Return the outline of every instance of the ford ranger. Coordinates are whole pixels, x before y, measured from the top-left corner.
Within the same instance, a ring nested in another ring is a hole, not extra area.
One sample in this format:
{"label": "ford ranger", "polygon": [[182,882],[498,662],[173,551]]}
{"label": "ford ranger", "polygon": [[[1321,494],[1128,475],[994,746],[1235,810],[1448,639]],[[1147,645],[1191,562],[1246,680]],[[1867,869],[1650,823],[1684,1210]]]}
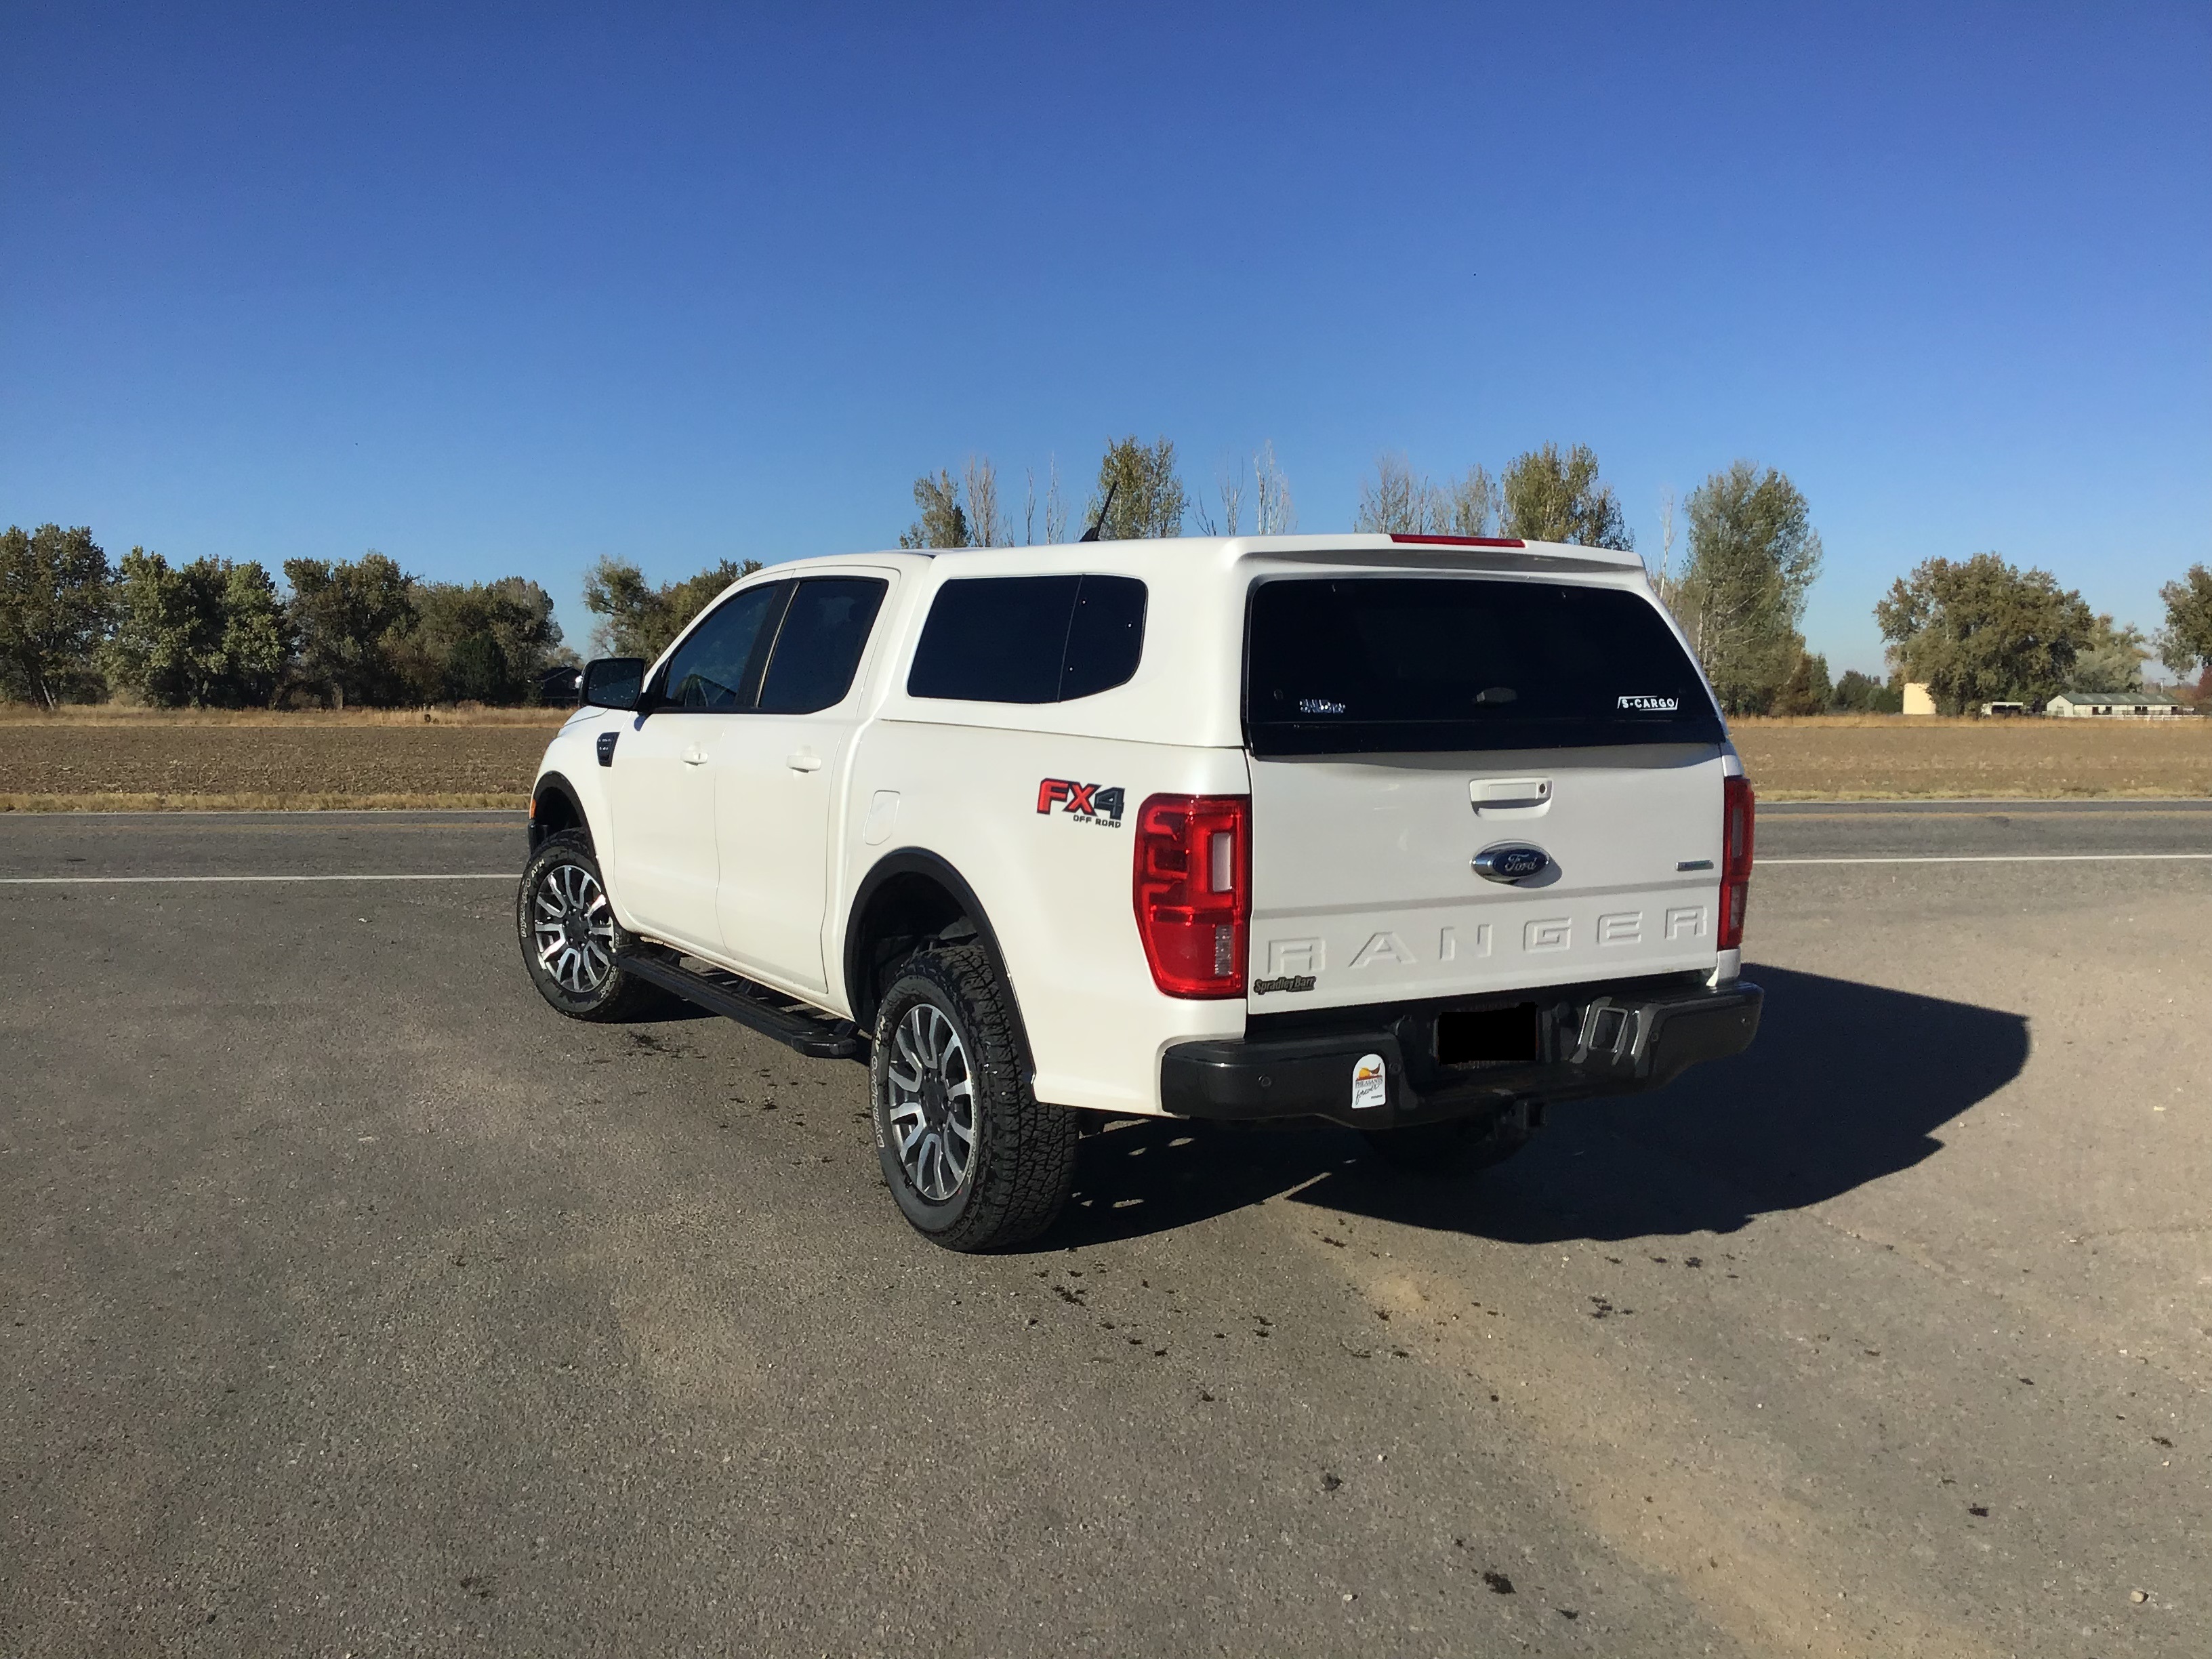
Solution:
{"label": "ford ranger", "polygon": [[1651,1088],[1752,1041],[1762,997],[1739,973],[1753,845],[1753,797],[1708,684],[1633,553],[1510,539],[1358,534],[1167,540],[799,559],[745,576],[699,616],[659,659],[595,660],[537,776],[516,921],[526,969],[551,1006],[576,1019],[633,1018],[672,994],[738,1019],[811,1055],[866,1060],[883,1176],[909,1223],[943,1246],[972,1250],[1022,1242],[1048,1226],[1068,1195],[1083,1116],[1334,1121],[1361,1131],[1382,1158],[1423,1171],[1480,1167],[1515,1152],[1559,1102]]}

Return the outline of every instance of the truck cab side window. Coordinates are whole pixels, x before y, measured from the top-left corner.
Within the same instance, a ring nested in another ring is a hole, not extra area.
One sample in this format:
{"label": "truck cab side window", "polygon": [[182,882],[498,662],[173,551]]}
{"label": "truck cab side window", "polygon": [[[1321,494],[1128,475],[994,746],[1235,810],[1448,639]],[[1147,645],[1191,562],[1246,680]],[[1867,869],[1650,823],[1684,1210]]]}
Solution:
{"label": "truck cab side window", "polygon": [[762,713],[805,714],[828,708],[841,702],[848,691],[888,585],[881,580],[844,577],[811,578],[800,582],[775,639],[760,689],[757,708]]}
{"label": "truck cab side window", "polygon": [[776,582],[740,592],[726,601],[687,636],[670,660],[661,678],[659,706],[668,709],[738,713],[753,706],[768,642],[774,639],[795,583]]}

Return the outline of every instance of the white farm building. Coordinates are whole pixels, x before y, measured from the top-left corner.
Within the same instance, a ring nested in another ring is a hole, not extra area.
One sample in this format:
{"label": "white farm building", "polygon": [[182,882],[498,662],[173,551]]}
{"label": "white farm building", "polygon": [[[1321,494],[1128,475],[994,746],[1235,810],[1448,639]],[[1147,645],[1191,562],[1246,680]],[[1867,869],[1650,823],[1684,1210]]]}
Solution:
{"label": "white farm building", "polygon": [[2181,715],[2185,712],[2174,698],[2160,691],[2139,690],[2122,693],[2074,691],[2060,692],[2047,702],[2045,713],[2053,717],[2094,718],[2164,718]]}

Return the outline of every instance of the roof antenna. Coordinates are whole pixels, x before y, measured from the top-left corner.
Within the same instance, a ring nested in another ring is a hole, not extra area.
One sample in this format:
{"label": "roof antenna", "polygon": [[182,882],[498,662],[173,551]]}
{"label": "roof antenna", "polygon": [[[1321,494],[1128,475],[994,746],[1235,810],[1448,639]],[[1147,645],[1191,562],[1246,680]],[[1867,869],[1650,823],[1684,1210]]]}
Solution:
{"label": "roof antenna", "polygon": [[1097,519],[1079,539],[1079,543],[1090,543],[1097,541],[1110,509],[1115,493],[1118,487],[1118,478],[1110,481]]}

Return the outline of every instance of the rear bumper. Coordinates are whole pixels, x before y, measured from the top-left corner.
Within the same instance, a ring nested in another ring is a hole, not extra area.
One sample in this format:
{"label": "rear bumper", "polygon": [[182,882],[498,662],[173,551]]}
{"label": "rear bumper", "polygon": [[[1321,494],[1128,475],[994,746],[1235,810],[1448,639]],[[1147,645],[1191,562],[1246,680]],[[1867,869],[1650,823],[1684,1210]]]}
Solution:
{"label": "rear bumper", "polygon": [[[1169,1114],[1200,1119],[1244,1120],[1316,1116],[1364,1128],[1384,1128],[1496,1113],[1522,1104],[1633,1092],[1664,1085],[1692,1064],[1742,1052],[1755,1036],[1764,996],[1759,987],[1741,981],[1715,990],[1695,983],[1646,981],[1549,988],[1524,994],[1536,1010],[1538,1058],[1532,1062],[1446,1066],[1436,1060],[1436,1018],[1452,1004],[1347,1010],[1339,1021],[1317,1016],[1310,1028],[1180,1043],[1162,1056],[1161,1105]],[[1368,1056],[1381,1056],[1386,1075],[1382,1104],[1353,1106],[1353,1071]]]}

